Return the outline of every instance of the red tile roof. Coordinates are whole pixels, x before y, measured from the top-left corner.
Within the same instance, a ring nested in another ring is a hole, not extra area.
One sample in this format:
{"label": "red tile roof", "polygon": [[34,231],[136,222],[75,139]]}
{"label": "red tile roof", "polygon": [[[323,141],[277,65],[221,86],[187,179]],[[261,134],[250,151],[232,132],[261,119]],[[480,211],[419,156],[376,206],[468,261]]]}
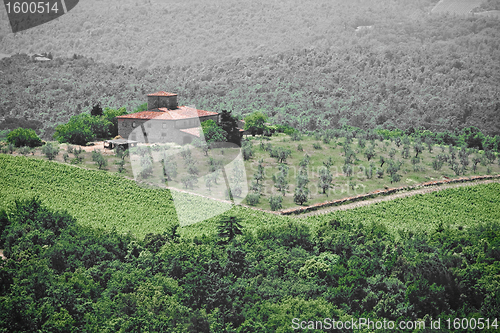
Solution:
{"label": "red tile roof", "polygon": [[177,96],[177,94],[173,93],[171,93],[163,91],[158,91],[158,92],[146,95],[149,96]]}
{"label": "red tile roof", "polygon": [[152,119],[167,120],[171,120],[186,119],[197,118],[207,116],[213,116],[218,114],[217,112],[213,112],[209,111],[201,110],[185,106],[181,106],[177,109],[171,110],[166,108],[162,108],[158,109],[139,112],[126,115],[118,116],[117,119],[141,119],[148,120]]}

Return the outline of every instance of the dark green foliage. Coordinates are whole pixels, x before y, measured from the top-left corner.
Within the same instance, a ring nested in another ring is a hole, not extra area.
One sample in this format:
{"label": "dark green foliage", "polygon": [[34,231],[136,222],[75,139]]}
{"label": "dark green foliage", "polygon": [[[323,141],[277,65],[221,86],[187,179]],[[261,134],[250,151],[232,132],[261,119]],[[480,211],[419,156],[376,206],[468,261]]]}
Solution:
{"label": "dark green foliage", "polygon": [[235,216],[227,216],[220,220],[218,227],[217,226],[219,240],[219,244],[227,244],[233,240],[237,235],[242,235],[242,230],[243,228],[240,223],[242,221]]}
{"label": "dark green foliage", "polygon": [[483,143],[485,138],[483,134],[484,133],[481,133],[477,127],[472,126],[472,127],[465,128],[459,138],[459,140],[463,142],[467,147],[472,148],[476,147],[482,150],[483,148]]}
{"label": "dark green foliage", "polygon": [[56,127],[56,131],[53,138],[61,143],[65,142],[80,145],[86,145],[87,143],[96,139],[96,135],[92,129],[92,124],[97,129],[98,126],[100,129],[111,124],[107,120],[102,122],[100,117],[93,117],[87,114],[83,114],[78,116],[73,116],[67,124],[59,125]]}
{"label": "dark green foliage", "polygon": [[[67,213],[50,211],[37,198],[17,201],[6,211],[0,210],[0,244],[9,259],[0,266],[0,317],[2,328],[10,332],[27,331],[53,332],[62,331],[134,331],[217,332],[223,322],[234,331],[273,332],[290,325],[292,318],[340,317],[345,316],[379,318],[396,321],[421,319],[430,316],[441,319],[441,326],[450,317],[467,317],[499,318],[496,277],[500,272],[497,264],[500,259],[500,227],[499,223],[474,223],[465,227],[461,225],[441,223],[420,231],[402,229],[394,231],[379,223],[361,223],[349,215],[339,214],[314,226],[293,218],[276,225],[259,222],[254,231],[241,230],[242,217],[230,215],[219,221],[218,232],[189,239],[180,238],[175,224],[161,233],[149,234],[141,241],[128,234],[82,227]],[[375,215],[390,213],[390,204],[374,210]],[[444,196],[436,193],[436,197],[453,202],[457,196]]]}
{"label": "dark green foliage", "polygon": [[246,140],[244,140],[242,146],[242,151],[243,159],[246,161],[252,158],[253,154],[252,145],[252,141]]}
{"label": "dark green foliage", "polygon": [[125,162],[124,159],[120,159],[116,164],[118,165],[118,169],[117,169],[119,173],[122,173],[125,169],[124,164],[125,166]]}
{"label": "dark green foliage", "polygon": [[228,133],[219,126],[213,120],[209,119],[201,123],[201,125],[206,143],[210,146],[211,143],[218,142],[225,142],[227,141]]}
{"label": "dark green foliage", "polygon": [[263,134],[267,126],[265,125],[267,118],[267,116],[261,111],[255,111],[249,115],[245,117],[245,123],[244,130],[250,132],[254,137],[256,134],[260,134],[259,135]]}
{"label": "dark green foliage", "polygon": [[238,131],[237,119],[233,116],[231,111],[223,110],[219,113],[220,121],[220,126],[227,134],[227,142],[231,142],[240,145],[241,143],[241,136],[239,130]]}
{"label": "dark green foliage", "polygon": [[118,136],[118,127],[116,117],[127,113],[125,108],[115,109],[106,108],[102,115],[91,115],[83,113],[72,117],[68,123],[56,127],[54,138],[60,142],[66,142],[81,145],[86,145],[87,143],[96,139],[100,139]]}
{"label": "dark green foliage", "polygon": [[91,116],[102,116],[103,114],[103,110],[101,106],[100,101],[93,106],[93,107],[91,111]]}
{"label": "dark green foliage", "polygon": [[394,141],[397,147],[399,148],[401,146],[402,142],[401,138],[402,137],[398,136],[396,137],[395,137]]}
{"label": "dark green foliage", "polygon": [[7,138],[7,142],[12,144],[16,147],[28,146],[29,147],[37,147],[43,145],[41,140],[33,129],[18,128],[8,133]]}

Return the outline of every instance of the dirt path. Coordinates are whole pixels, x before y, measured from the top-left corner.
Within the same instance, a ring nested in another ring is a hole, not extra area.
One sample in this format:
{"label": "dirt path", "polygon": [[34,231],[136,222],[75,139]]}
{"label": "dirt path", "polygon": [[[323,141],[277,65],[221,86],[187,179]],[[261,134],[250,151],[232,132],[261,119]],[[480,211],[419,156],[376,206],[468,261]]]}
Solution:
{"label": "dirt path", "polygon": [[455,188],[467,186],[472,186],[480,184],[496,183],[500,183],[500,180],[485,180],[483,181],[476,181],[464,183],[458,183],[424,188],[405,192],[402,192],[390,195],[378,197],[373,199],[355,202],[338,206],[333,206],[322,209],[320,209],[310,212],[297,215],[291,215],[291,217],[298,218],[302,218],[310,216],[319,215],[328,213],[336,211],[346,210],[369,205],[375,203],[393,200],[398,198],[402,198],[412,196],[418,194],[424,194],[438,191],[450,188]]}

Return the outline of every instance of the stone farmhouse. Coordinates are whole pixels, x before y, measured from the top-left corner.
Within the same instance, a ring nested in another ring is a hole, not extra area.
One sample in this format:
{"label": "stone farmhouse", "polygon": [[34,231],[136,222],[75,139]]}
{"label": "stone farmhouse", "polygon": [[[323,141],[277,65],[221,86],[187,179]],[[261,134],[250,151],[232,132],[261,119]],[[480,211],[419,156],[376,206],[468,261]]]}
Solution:
{"label": "stone farmhouse", "polygon": [[177,101],[177,94],[161,91],[154,93],[147,95],[148,109],[149,110],[120,116],[117,117],[118,123],[118,134],[122,137],[134,141],[146,142],[150,143],[155,142],[174,142],[180,144],[184,144],[191,143],[193,139],[201,136],[201,129],[200,124],[205,121],[211,119],[219,124],[219,114],[216,112],[206,111],[187,106],[178,106]]}

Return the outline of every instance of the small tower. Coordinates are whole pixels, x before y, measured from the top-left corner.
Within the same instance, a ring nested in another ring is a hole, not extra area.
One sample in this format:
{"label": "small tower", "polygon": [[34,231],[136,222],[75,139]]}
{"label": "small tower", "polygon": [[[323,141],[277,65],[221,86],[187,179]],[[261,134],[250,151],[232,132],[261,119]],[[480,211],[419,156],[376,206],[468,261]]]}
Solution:
{"label": "small tower", "polygon": [[165,108],[173,110],[178,108],[177,101],[177,94],[167,92],[163,91],[160,91],[155,93],[147,95],[148,106],[148,110],[151,110],[161,108]]}

